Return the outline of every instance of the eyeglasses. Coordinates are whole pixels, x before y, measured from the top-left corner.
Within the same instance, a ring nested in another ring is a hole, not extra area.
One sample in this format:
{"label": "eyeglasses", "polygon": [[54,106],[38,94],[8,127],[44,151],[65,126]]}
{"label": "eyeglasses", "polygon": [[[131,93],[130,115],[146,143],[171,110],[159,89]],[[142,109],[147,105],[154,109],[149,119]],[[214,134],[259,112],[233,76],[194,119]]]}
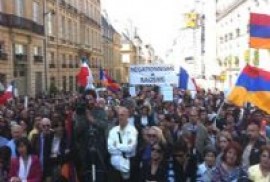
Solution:
{"label": "eyeglasses", "polygon": [[46,126],[46,128],[50,128],[52,126],[50,125],[41,125],[45,128]]}
{"label": "eyeglasses", "polygon": [[162,150],[161,149],[153,148],[152,147],[152,152],[162,153]]}
{"label": "eyeglasses", "polygon": [[178,158],[183,158],[184,156],[184,154],[174,154],[173,157]]}
{"label": "eyeglasses", "polygon": [[266,154],[262,154],[261,157],[266,158],[270,158],[270,156]]}
{"label": "eyeglasses", "polygon": [[150,138],[155,138],[158,137],[154,134],[148,134],[146,135]]}

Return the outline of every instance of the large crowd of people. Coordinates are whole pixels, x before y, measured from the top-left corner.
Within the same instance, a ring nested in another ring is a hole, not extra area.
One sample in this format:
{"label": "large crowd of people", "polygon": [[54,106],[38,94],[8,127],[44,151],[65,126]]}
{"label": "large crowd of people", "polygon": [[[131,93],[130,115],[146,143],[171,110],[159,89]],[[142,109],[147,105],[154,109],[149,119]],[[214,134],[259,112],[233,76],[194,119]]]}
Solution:
{"label": "large crowd of people", "polygon": [[239,181],[270,182],[270,147],[268,143],[270,135],[270,115],[249,104],[244,108],[240,108],[224,103],[225,99],[223,93],[216,90],[212,91],[201,90],[194,95],[189,92],[174,88],[173,101],[166,103],[156,87],[142,87],[136,96],[131,97],[128,91],[124,90],[116,93],[105,91],[97,92],[93,90],[89,90],[82,93],[62,93],[55,96],[45,96],[29,99],[26,105],[24,98],[17,98],[5,104],[0,106],[0,182],[140,182],[235,182]]}

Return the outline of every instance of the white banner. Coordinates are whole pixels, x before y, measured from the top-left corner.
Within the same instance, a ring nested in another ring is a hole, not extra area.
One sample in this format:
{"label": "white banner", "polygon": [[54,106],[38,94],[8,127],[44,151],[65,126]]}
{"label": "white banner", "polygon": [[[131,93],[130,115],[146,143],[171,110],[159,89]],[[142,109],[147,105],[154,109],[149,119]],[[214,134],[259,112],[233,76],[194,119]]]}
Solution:
{"label": "white banner", "polygon": [[164,65],[131,65],[130,68],[130,84],[135,85],[162,85],[177,84],[178,82],[178,78],[177,74],[173,65],[166,65],[162,64]]}
{"label": "white banner", "polygon": [[163,96],[163,101],[167,101],[168,103],[168,101],[172,102],[173,100],[173,87],[167,86],[165,87],[161,87],[161,93]]}

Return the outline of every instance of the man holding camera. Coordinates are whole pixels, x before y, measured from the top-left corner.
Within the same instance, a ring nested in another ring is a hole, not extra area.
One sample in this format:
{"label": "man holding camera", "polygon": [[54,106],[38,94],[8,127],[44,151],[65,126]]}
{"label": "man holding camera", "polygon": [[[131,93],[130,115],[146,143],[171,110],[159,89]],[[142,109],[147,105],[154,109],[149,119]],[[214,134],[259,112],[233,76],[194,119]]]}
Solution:
{"label": "man holding camera", "polygon": [[88,91],[85,95],[79,102],[76,109],[76,113],[74,117],[74,160],[77,169],[79,181],[84,182],[102,182],[107,181],[105,180],[107,168],[105,162],[107,153],[106,146],[106,141],[105,132],[107,127],[106,114],[103,108],[96,106],[96,95],[94,91]]}

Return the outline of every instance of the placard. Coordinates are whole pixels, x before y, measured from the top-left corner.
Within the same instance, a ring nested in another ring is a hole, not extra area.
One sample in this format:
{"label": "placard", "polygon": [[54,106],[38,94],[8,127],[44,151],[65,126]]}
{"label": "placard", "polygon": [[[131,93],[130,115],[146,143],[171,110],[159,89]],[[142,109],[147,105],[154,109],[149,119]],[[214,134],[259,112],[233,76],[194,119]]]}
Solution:
{"label": "placard", "polygon": [[167,86],[165,87],[161,87],[161,93],[163,96],[163,101],[172,102],[173,100],[173,87]]}
{"label": "placard", "polygon": [[130,84],[135,85],[156,85],[173,84],[177,84],[178,82],[178,78],[177,74],[173,65],[166,65],[162,64],[164,65],[131,65],[130,68]]}

